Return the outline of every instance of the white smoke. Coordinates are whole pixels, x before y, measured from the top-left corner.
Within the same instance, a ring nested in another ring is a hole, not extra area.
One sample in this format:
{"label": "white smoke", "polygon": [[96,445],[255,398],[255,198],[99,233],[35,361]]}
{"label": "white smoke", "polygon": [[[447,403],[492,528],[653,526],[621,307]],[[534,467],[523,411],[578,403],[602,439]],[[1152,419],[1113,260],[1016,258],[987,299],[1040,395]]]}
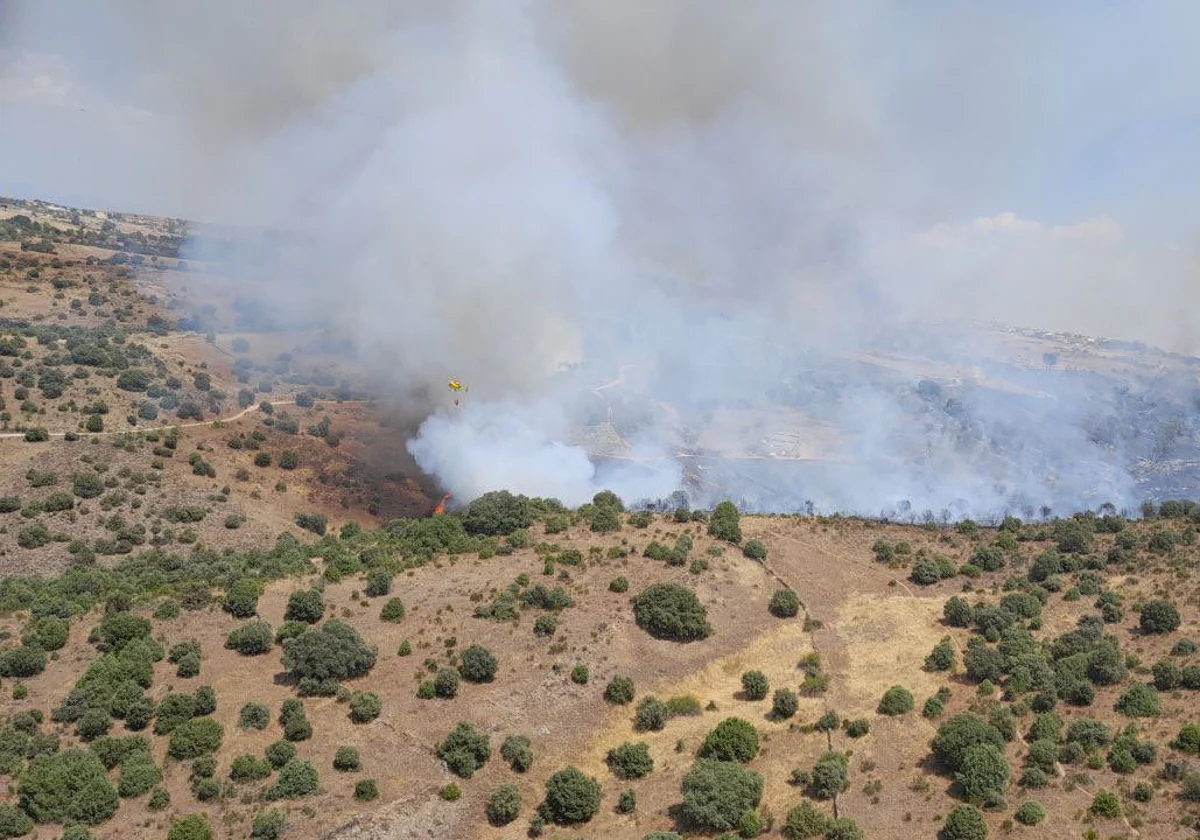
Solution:
{"label": "white smoke", "polygon": [[[1146,193],[1069,218],[1044,188],[1083,152],[1131,121],[1147,125],[1198,105],[1195,58],[1177,16],[1195,18],[1195,7],[1075,16],[1029,4],[931,10],[896,1],[680,0],[364,0],[347,10],[322,0],[212,0],[186,8],[143,0],[109,0],[112,18],[140,35],[142,79],[174,128],[179,175],[161,191],[188,195],[199,216],[288,231],[264,264],[246,268],[244,293],[280,316],[315,320],[350,339],[389,395],[427,415],[408,448],[460,500],[500,487],[577,503],[607,485],[632,498],[664,496],[681,485],[679,468],[663,460],[724,409],[760,412],[782,404],[803,417],[780,420],[837,429],[836,441],[804,465],[708,464],[708,482],[769,510],[817,506],[872,514],[895,505],[992,512],[1023,504],[1063,507],[1138,501],[1128,466],[1137,445],[1097,431],[1123,404],[1107,383],[1068,385],[1025,367],[995,367],[1011,349],[988,334],[945,325],[989,320],[1107,334],[1192,351],[1200,315],[1196,250],[1144,236]],[[616,377],[621,386],[603,391],[639,461],[593,463],[570,434],[585,419],[604,420],[608,409],[590,390]],[[954,386],[954,405],[913,396],[921,364],[883,371],[862,359],[881,347],[920,358]],[[1136,25],[1161,32],[1164,43],[1140,58],[1124,49],[1124,33]],[[991,371],[1010,388],[1005,398],[962,377],[968,369]],[[453,376],[472,388],[464,411],[451,411],[445,381]],[[731,448],[760,446],[765,430],[752,424],[728,441]]]}

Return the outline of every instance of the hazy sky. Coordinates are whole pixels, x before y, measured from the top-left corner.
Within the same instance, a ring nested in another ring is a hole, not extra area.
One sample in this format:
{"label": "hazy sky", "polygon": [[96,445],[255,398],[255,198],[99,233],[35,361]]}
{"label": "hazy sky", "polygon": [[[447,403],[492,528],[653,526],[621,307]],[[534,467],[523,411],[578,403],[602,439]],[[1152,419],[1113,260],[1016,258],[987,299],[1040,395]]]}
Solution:
{"label": "hazy sky", "polygon": [[[864,15],[877,14],[889,24],[849,35],[850,46],[866,56],[856,63],[895,118],[889,123],[912,177],[955,175],[958,191],[942,208],[956,217],[914,219],[915,224],[964,221],[1007,211],[1053,224],[1069,224],[1102,215],[1114,217],[1125,230],[1175,243],[1195,237],[1200,216],[1200,167],[1194,164],[1200,136],[1200,5],[1190,0],[1015,2],[1001,5],[957,0],[923,0],[890,10],[885,3],[860,2]],[[138,6],[122,0],[0,0],[0,190],[90,204],[170,213],[190,210],[174,172],[189,163],[171,154],[172,107],[155,96],[159,81],[120,12]],[[906,85],[909,75],[920,76],[920,85]],[[189,4],[178,4],[181,19]]]}

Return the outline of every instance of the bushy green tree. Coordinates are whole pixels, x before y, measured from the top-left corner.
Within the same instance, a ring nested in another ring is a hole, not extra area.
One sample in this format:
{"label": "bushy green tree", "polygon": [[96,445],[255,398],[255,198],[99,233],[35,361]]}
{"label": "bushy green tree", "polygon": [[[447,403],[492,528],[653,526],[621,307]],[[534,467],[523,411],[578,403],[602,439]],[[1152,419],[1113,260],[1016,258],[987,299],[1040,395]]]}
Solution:
{"label": "bushy green tree", "polygon": [[684,778],[681,785],[683,801],[680,813],[687,823],[702,831],[730,831],[739,828],[745,814],[754,810],[762,799],[763,779],[759,774],[745,769],[737,762],[700,759],[695,762]]}
{"label": "bushy green tree", "polygon": [[39,756],[33,759],[21,780],[17,790],[21,808],[37,822],[53,822],[62,823],[77,822],[92,825],[105,821],[115,814],[119,806],[118,792],[109,780],[105,767],[98,757],[87,751],[72,749],[56,754]]}
{"label": "bushy green tree", "polygon": [[1003,801],[1003,795],[1010,777],[1010,770],[1000,749],[991,743],[981,743],[968,747],[960,759],[960,770],[954,775],[967,801],[995,804]]}
{"label": "bushy green tree", "polygon": [[847,756],[842,753],[826,753],[815,763],[811,776],[810,788],[813,796],[819,799],[832,799],[849,787],[849,764]]}
{"label": "bushy green tree", "polygon": [[459,723],[455,729],[438,745],[437,754],[447,765],[452,772],[463,778],[469,778],[491,758],[491,751],[488,736],[467,723]]}
{"label": "bushy green tree", "polygon": [[787,689],[777,689],[774,693],[773,698],[772,715],[777,719],[782,720],[789,719],[795,715],[798,710],[798,695],[794,692]]}
{"label": "bushy green tree", "polygon": [[316,792],[319,787],[319,774],[316,768],[308,761],[297,759],[292,759],[280,768],[276,784],[268,791],[271,799],[291,799],[300,798]]}
{"label": "bushy green tree", "polygon": [[952,717],[940,726],[932,744],[933,753],[937,760],[955,773],[962,770],[962,763],[967,752],[971,747],[982,744],[990,744],[998,750],[1003,750],[1004,742],[1002,734],[981,718],[969,713],[962,713]]}
{"label": "bushy green tree", "polygon": [[1181,619],[1178,609],[1170,601],[1162,600],[1156,600],[1145,604],[1142,608],[1139,621],[1142,632],[1148,634],[1165,634],[1177,630],[1180,625]]}
{"label": "bushy green tree", "polygon": [[226,612],[237,618],[250,618],[256,614],[258,601],[260,593],[258,582],[252,579],[242,578],[232,584],[226,594],[223,606]]}
{"label": "bushy green tree", "polygon": [[0,837],[5,839],[19,837],[29,834],[34,829],[34,822],[23,810],[8,803],[0,805]]}
{"label": "bushy green tree", "polygon": [[267,706],[257,703],[247,703],[242,708],[239,714],[239,726],[244,729],[263,730],[270,724],[270,711]]}
{"label": "bushy green tree", "polygon": [[383,709],[380,697],[376,694],[369,692],[356,692],[351,695],[349,702],[351,720],[356,723],[367,723],[377,718]]}
{"label": "bushy green tree", "polygon": [[486,812],[490,823],[495,826],[501,826],[509,824],[519,815],[521,804],[519,789],[515,784],[505,784],[494,790],[490,796],[486,808]]}
{"label": "bushy green tree", "polygon": [[268,653],[273,649],[274,635],[270,624],[261,620],[247,623],[231,631],[226,639],[225,646],[226,650],[235,650],[246,656],[260,655]]}
{"label": "bushy green tree", "polygon": [[324,681],[349,679],[366,675],[375,664],[378,652],[376,648],[368,646],[353,627],[335,619],[331,619],[319,627],[309,629],[299,636],[285,642],[282,659],[283,666],[300,680]]}
{"label": "bushy green tree", "polygon": [[938,835],[939,840],[987,840],[988,834],[986,822],[982,813],[976,808],[970,805],[959,805],[948,814]]}
{"label": "bushy green tree", "polygon": [[606,762],[613,773],[617,778],[627,780],[640,779],[652,772],[654,765],[653,760],[649,753],[648,745],[644,742],[626,742],[610,750],[607,755]]}
{"label": "bushy green tree", "polygon": [[534,522],[534,510],[530,499],[522,495],[515,495],[506,490],[487,492],[471,502],[463,517],[463,525],[468,534],[487,536],[496,536],[507,535],[519,529],[527,528]]}
{"label": "bushy green tree", "polygon": [[223,738],[223,727],[219,722],[211,718],[193,718],[176,727],[172,733],[167,752],[171,757],[181,760],[192,759],[215,752],[220,748]]}
{"label": "bushy green tree", "polygon": [[207,815],[195,813],[173,820],[167,835],[167,840],[213,840],[213,832]]}
{"label": "bushy green tree", "polygon": [[498,668],[498,663],[491,651],[481,645],[472,645],[464,651],[459,667],[463,678],[471,682],[480,683],[493,681]]}
{"label": "bushy green tree", "polygon": [[712,628],[707,619],[707,611],[692,590],[675,584],[655,584],[648,587],[635,598],[634,606],[635,618],[638,626],[656,638],[683,642],[705,639],[711,634]]}
{"label": "bushy green tree", "polygon": [[384,605],[381,611],[380,616],[381,620],[390,623],[398,623],[404,619],[406,612],[404,605],[401,599],[397,597],[392,597]]}
{"label": "bushy green tree", "polygon": [[951,671],[957,666],[957,655],[955,647],[951,639],[947,636],[935,646],[924,662],[925,669],[932,672],[946,672]]}
{"label": "bushy green tree", "polygon": [[750,722],[740,718],[732,717],[724,720],[708,734],[699,751],[699,757],[722,761],[735,761],[747,763],[757,756],[759,749],[758,733]]}
{"label": "bushy green tree", "polygon": [[753,670],[742,673],[741,682],[745,695],[748,700],[758,701],[764,699],[767,695],[769,691],[769,681],[765,674],[757,670]]}
{"label": "bushy green tree", "polygon": [[1161,714],[1162,710],[1160,695],[1153,685],[1138,683],[1131,687],[1120,696],[1115,704],[1115,710],[1129,717],[1155,717]]}
{"label": "bushy green tree", "polygon": [[900,686],[893,686],[885,692],[878,706],[878,712],[885,715],[894,716],[910,713],[914,708],[915,703],[912,693]]}
{"label": "bushy green tree", "polygon": [[506,738],[501,747],[501,756],[515,772],[524,773],[531,767],[534,757],[532,746],[528,737],[521,735],[511,735]]}
{"label": "bushy green tree", "polygon": [[292,621],[298,621],[310,624],[314,624],[320,621],[324,614],[325,606],[321,592],[315,589],[295,591],[289,597],[285,612],[285,620]]}
{"label": "bushy green tree", "polygon": [[560,825],[574,825],[589,822],[598,810],[601,797],[601,789],[597,780],[587,776],[574,767],[568,767],[553,774],[549,779],[546,786],[546,795],[540,810],[546,819]]}
{"label": "bushy green tree", "polygon": [[608,702],[619,705],[626,705],[634,700],[635,692],[635,687],[632,679],[624,676],[614,676],[605,688],[604,699]]}
{"label": "bushy green tree", "polygon": [[725,501],[718,504],[710,519],[708,530],[709,535],[717,539],[736,544],[741,543],[742,535],[740,525],[740,513],[732,502]]}

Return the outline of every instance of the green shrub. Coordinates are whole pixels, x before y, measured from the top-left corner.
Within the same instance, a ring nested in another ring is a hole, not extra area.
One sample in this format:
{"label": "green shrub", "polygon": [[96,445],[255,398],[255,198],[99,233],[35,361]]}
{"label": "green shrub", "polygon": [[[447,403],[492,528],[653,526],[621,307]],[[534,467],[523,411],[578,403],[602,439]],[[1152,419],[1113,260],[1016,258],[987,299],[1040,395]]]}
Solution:
{"label": "green shrub", "polygon": [[599,808],[601,793],[600,785],[596,779],[588,777],[574,767],[568,767],[553,774],[547,782],[545,799],[540,810],[547,819],[559,825],[574,825],[588,822],[595,815]]}
{"label": "green shrub", "polygon": [[1121,816],[1122,812],[1120,801],[1116,794],[1108,791],[1101,791],[1095,794],[1089,810],[1092,814],[1099,817],[1116,819]]}
{"label": "green shrub", "polygon": [[266,654],[273,649],[274,637],[270,624],[261,620],[247,623],[231,631],[227,637],[224,647],[228,650],[235,650],[246,656]]}
{"label": "green shrub", "polygon": [[195,716],[206,716],[211,714],[216,710],[217,704],[217,699],[214,689],[210,686],[199,686],[194,693],[195,711]]}
{"label": "green shrub", "polygon": [[616,676],[605,686],[604,699],[612,704],[625,705],[634,700],[635,692],[635,687],[631,678],[622,676]]}
{"label": "green shrub", "polygon": [[55,651],[60,649],[66,644],[69,634],[69,625],[67,621],[56,616],[43,616],[30,622],[22,636],[23,644],[36,644],[46,651]]}
{"label": "green shrub", "polygon": [[286,764],[296,756],[296,747],[287,741],[280,740],[273,743],[265,749],[265,755],[268,761],[276,768],[280,768]]}
{"label": "green shrub", "polygon": [[705,639],[713,631],[707,620],[707,611],[693,592],[685,587],[673,584],[653,584],[637,596],[634,603],[635,618],[638,626],[655,638],[684,642]]}
{"label": "green shrub", "polygon": [[734,761],[745,763],[757,756],[759,749],[758,734],[753,725],[744,719],[731,717],[724,720],[708,734],[698,753],[701,758],[708,758],[720,761]]}
{"label": "green shrub", "polygon": [[380,617],[381,620],[389,623],[398,623],[404,619],[406,614],[405,607],[401,599],[397,597],[393,597],[386,602],[381,610]]}
{"label": "green shrub", "polygon": [[981,744],[990,744],[998,750],[1003,750],[1004,742],[1002,734],[981,718],[968,713],[962,713],[952,717],[940,726],[932,744],[933,753],[937,760],[952,771],[957,772],[961,770],[963,758],[971,747]]}
{"label": "green shrub", "polygon": [[948,814],[938,835],[938,840],[987,840],[988,833],[986,822],[982,813],[975,807],[966,804],[957,806]]}
{"label": "green shrub", "polygon": [[761,562],[766,560],[767,556],[767,550],[764,544],[759,540],[754,539],[747,541],[743,549],[743,553],[745,557]]}
{"label": "green shrub", "polygon": [[847,736],[853,738],[858,738],[864,736],[870,732],[870,723],[867,719],[846,720],[844,727]]}
{"label": "green shrub", "polygon": [[1196,755],[1200,754],[1200,725],[1194,724],[1186,724],[1180,730],[1176,738],[1171,744],[1172,748],[1185,753]]}
{"label": "green shrub", "polygon": [[794,617],[799,613],[800,601],[796,593],[789,589],[775,591],[769,605],[769,610],[772,615],[781,618],[787,618]]}
{"label": "green shrub", "polygon": [[333,761],[333,767],[337,770],[345,772],[352,772],[361,770],[361,759],[358,749],[347,746],[343,746],[338,748]]}
{"label": "green shrub", "polygon": [[795,715],[798,709],[798,697],[796,693],[786,689],[778,689],[774,692],[773,699],[772,715],[777,719],[782,720],[789,719]]}
{"label": "green shrub", "polygon": [[925,669],[932,672],[946,672],[954,670],[957,664],[957,655],[955,647],[950,638],[946,637],[935,646],[924,662]]}
{"label": "green shrub", "polygon": [[782,832],[783,836],[789,840],[808,840],[825,834],[831,820],[815,808],[808,801],[804,801],[799,805],[789,810]]}
{"label": "green shrub", "polygon": [[18,786],[18,795],[21,808],[38,823],[53,822],[62,823],[77,822],[93,825],[111,818],[119,807],[118,792],[109,780],[104,766],[98,757],[87,751],[72,749],[55,754],[38,756],[31,761]]}
{"label": "green shrub", "polygon": [[826,840],[864,840],[864,836],[861,830],[854,821],[847,818],[839,818],[831,821],[827,828],[825,836]]}
{"label": "green shrub", "polygon": [[162,781],[162,771],[155,763],[152,756],[147,752],[137,752],[126,758],[121,765],[118,788],[118,792],[121,797],[136,797],[149,791]]}
{"label": "green shrub", "polygon": [[1001,749],[990,743],[983,743],[969,746],[960,759],[960,769],[954,774],[966,800],[993,804],[1001,802],[1010,777],[1010,769],[1004,759]]}
{"label": "green shrub", "polygon": [[270,722],[270,711],[267,706],[257,703],[247,703],[242,708],[239,714],[239,726],[243,729],[252,729],[261,730],[266,728]]}
{"label": "green shrub", "polygon": [[1123,693],[1115,703],[1115,710],[1128,717],[1155,717],[1162,713],[1160,694],[1152,685],[1140,683],[1133,686]]}
{"label": "green shrub", "polygon": [[486,811],[489,822],[495,826],[502,826],[511,823],[519,814],[521,806],[521,800],[518,787],[512,784],[505,784],[494,790],[490,796],[486,807]]}
{"label": "green shrub", "polygon": [[1148,634],[1163,634],[1175,631],[1180,625],[1180,615],[1177,608],[1171,602],[1164,600],[1158,600],[1147,603],[1142,608],[1139,621],[1142,632]]}
{"label": "green shrub", "polygon": [[443,786],[439,791],[439,796],[445,801],[452,802],[457,801],[461,798],[462,792],[461,787],[456,783],[452,782]]}
{"label": "green shrub", "polygon": [[825,753],[814,765],[811,777],[810,788],[813,796],[818,799],[832,799],[849,787],[849,767],[848,758],[843,753]]}
{"label": "green shrub", "polygon": [[172,821],[166,840],[213,840],[213,833],[207,814],[191,814]]}
{"label": "green shrub", "polygon": [[285,620],[292,621],[298,621],[310,624],[314,624],[320,621],[324,614],[325,608],[324,602],[321,592],[315,589],[311,589],[293,592],[289,597],[285,612]]}
{"label": "green shrub", "polygon": [[436,696],[441,698],[448,699],[455,697],[457,695],[461,680],[458,670],[454,668],[442,668],[437,673],[434,680],[434,688]]}
{"label": "green shrub", "polygon": [[610,769],[617,778],[627,780],[643,778],[653,770],[654,763],[649,753],[648,745],[644,742],[626,742],[608,751],[606,761]]}
{"label": "green shrub", "polygon": [[745,814],[755,809],[761,800],[764,782],[759,774],[745,769],[739,763],[701,759],[695,762],[682,781],[683,802],[680,810],[681,815],[688,824],[702,831],[730,831],[738,828]]}
{"label": "green shrub", "polygon": [[34,829],[34,822],[24,811],[10,804],[0,804],[0,838],[14,838],[29,834]]}
{"label": "green shrub", "polygon": [[587,684],[590,677],[590,673],[588,667],[581,663],[573,666],[570,676],[572,682],[581,685]]}
{"label": "green shrub", "polygon": [[900,686],[893,686],[884,693],[877,710],[881,714],[892,716],[902,715],[913,711],[915,702],[912,693]]}
{"label": "green shrub", "polygon": [[769,681],[765,674],[757,670],[753,670],[743,673],[741,678],[741,682],[744,694],[748,700],[757,701],[764,699],[767,695],[769,691]]}
{"label": "green shrub", "polygon": [[491,682],[495,677],[498,667],[498,663],[495,657],[487,648],[477,645],[472,645],[463,652],[459,667],[463,678],[471,682],[480,683]]}
{"label": "green shrub", "polygon": [[343,680],[362,676],[369,672],[376,662],[378,652],[376,648],[367,645],[353,627],[335,619],[331,619],[320,626],[309,629],[299,636],[284,642],[282,661],[284,668],[291,672],[296,679],[321,682]]}
{"label": "green shrub", "polygon": [[463,778],[469,778],[490,759],[491,753],[488,735],[481,732],[468,723],[459,723],[455,729],[438,745],[437,754],[447,765],[451,772]]}
{"label": "green shrub", "polygon": [[538,617],[535,621],[533,629],[535,635],[545,637],[551,636],[556,632],[557,620],[555,616],[551,614],[546,614]]}
{"label": "green shrub", "polygon": [[245,754],[236,758],[231,762],[229,775],[231,780],[238,782],[252,782],[268,778],[273,771],[273,766],[268,760],[249,754]]}
{"label": "green shrub", "polygon": [[375,779],[359,780],[355,785],[354,794],[354,798],[358,801],[368,802],[377,799],[379,795],[377,783]]}
{"label": "green shrub", "polygon": [[164,810],[169,806],[171,799],[169,792],[159,786],[153,790],[146,805],[151,812],[156,812]]}
{"label": "green shrub", "polygon": [[534,756],[530,740],[526,737],[521,735],[511,735],[506,738],[501,747],[501,756],[515,772],[522,773],[526,772],[532,765]]}
{"label": "green shrub", "polygon": [[616,812],[622,814],[630,814],[636,811],[637,803],[635,790],[630,789],[625,789],[619,794]]}
{"label": "green shrub", "polygon": [[622,576],[620,576],[610,581],[608,588],[610,592],[617,593],[624,593],[628,591],[629,585],[628,579]]}
{"label": "green shrub", "polygon": [[244,578],[236,581],[232,584],[226,594],[223,606],[224,610],[236,618],[250,618],[256,614],[258,601],[260,594],[259,583],[252,579]]}
{"label": "green shrub", "polygon": [[369,692],[356,692],[350,696],[349,704],[351,712],[350,717],[354,723],[367,723],[377,718],[381,712],[382,706],[379,696]]}
{"label": "green shrub", "polygon": [[279,771],[278,779],[269,792],[270,799],[291,799],[300,798],[316,792],[319,786],[319,775],[317,769],[308,761],[297,759],[290,759]]}
{"label": "green shrub", "polygon": [[731,502],[725,501],[718,504],[709,521],[708,533],[716,539],[725,541],[736,545],[741,542],[742,535],[740,527],[740,513]]}
{"label": "green shrub", "polygon": [[282,810],[272,808],[261,811],[256,815],[252,825],[251,837],[257,840],[280,840],[286,828],[286,815]]}
{"label": "green shrub", "polygon": [[223,727],[219,722],[211,718],[193,718],[180,725],[172,732],[167,752],[171,757],[181,760],[191,759],[215,752],[220,748],[223,737]]}

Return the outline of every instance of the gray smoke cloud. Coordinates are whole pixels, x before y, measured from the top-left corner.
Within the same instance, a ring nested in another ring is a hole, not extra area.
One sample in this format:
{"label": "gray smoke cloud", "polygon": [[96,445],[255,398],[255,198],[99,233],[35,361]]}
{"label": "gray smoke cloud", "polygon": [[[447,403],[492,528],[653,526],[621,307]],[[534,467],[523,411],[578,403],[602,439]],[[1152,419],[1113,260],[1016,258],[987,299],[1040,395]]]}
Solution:
{"label": "gray smoke cloud", "polygon": [[[1060,201],[1046,189],[1082,190],[1053,167],[1132,120],[1200,112],[1195,55],[1175,33],[1199,17],[1193,6],[1164,4],[1127,13],[1159,39],[1139,52],[1119,48],[1130,20],[1028,6],[703,0],[360,1],[353,8],[315,0],[177,4],[110,0],[111,14],[138,33],[145,78],[174,134],[181,176],[161,188],[187,197],[197,216],[290,232],[286,240],[246,273],[246,293],[289,315],[319,320],[349,336],[387,394],[425,406],[408,450],[461,501],[498,487],[580,503],[606,486],[631,499],[664,497],[686,484],[693,499],[729,493],[760,510],[833,509],[862,513],[978,515],[1140,501],[1135,465],[1148,443],[1111,426],[1130,398],[1101,377],[1055,375],[1015,353],[1002,336],[963,325],[983,320],[1112,336],[1192,352],[1200,303],[1193,219],[1153,228],[1144,190],[1115,189],[1113,201]],[[610,416],[626,458],[590,460],[574,431]],[[798,427],[805,461],[719,460],[703,453],[786,448],[770,436]],[[471,385],[463,407],[440,397],[450,376]],[[880,368],[878,352],[923,361]],[[1186,423],[1174,442],[1195,439]]]}

